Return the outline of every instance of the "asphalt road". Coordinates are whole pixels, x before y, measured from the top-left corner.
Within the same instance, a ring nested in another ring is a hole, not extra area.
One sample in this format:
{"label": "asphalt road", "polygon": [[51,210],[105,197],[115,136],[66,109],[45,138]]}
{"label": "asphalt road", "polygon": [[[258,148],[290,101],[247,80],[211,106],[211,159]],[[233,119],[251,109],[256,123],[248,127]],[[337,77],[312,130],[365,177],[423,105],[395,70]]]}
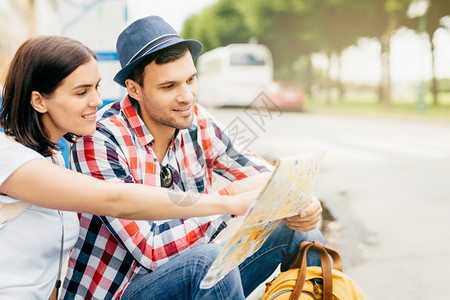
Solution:
{"label": "asphalt road", "polygon": [[450,299],[447,290],[450,274],[450,121],[418,118],[379,117],[373,116],[345,116],[284,112],[269,112],[263,109],[258,111],[237,108],[233,109],[208,109],[229,129],[235,132],[237,137],[254,151],[269,159],[275,160],[279,157],[312,151],[327,151],[315,189],[316,194],[330,211],[335,221],[328,224],[327,243],[340,252],[344,263],[344,271],[354,279],[370,299]]}

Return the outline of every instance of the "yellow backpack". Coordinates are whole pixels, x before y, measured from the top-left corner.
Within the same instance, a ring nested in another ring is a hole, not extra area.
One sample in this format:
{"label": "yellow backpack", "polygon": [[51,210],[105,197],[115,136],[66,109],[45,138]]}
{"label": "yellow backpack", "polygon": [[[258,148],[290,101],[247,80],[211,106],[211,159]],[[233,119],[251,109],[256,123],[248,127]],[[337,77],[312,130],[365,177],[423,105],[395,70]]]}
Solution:
{"label": "yellow backpack", "polygon": [[[304,300],[318,299],[329,300],[365,300],[367,299],[361,290],[351,278],[342,272],[342,260],[337,252],[329,248],[324,247],[320,242],[315,241],[313,242],[304,242],[300,245],[296,259],[288,271],[282,272],[272,281],[266,283],[266,289],[261,300],[281,300],[285,299],[293,300],[297,299]],[[317,250],[320,254],[322,267],[306,267],[306,254],[309,249]],[[334,262],[333,268],[331,267],[330,254]]]}

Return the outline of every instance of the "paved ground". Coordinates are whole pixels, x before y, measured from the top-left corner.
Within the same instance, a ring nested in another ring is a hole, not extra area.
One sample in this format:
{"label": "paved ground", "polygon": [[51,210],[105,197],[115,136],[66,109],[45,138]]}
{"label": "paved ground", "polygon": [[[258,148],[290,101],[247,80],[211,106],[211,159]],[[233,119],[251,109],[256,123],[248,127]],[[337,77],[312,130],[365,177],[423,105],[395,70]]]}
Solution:
{"label": "paved ground", "polygon": [[[327,150],[315,189],[315,194],[330,210],[336,221],[329,224],[330,233],[326,238],[327,244],[338,251],[343,259],[344,272],[354,279],[370,300],[406,299],[410,300],[433,299],[450,299],[447,286],[450,278],[450,221],[448,217],[450,188],[450,121],[441,119],[387,117],[370,116],[283,113],[279,115],[262,114],[263,126],[257,126],[253,118],[246,123],[258,136],[251,145],[251,149],[265,157],[274,158],[312,151]],[[237,117],[245,121],[249,119],[249,115],[237,110],[216,110],[215,114],[225,124],[232,124]]]}

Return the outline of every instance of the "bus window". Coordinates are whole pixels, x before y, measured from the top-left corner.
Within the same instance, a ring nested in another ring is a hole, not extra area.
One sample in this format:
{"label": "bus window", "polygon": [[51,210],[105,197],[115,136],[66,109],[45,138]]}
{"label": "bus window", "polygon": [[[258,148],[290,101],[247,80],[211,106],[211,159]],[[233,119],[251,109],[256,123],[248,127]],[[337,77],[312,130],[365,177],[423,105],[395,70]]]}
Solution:
{"label": "bus window", "polygon": [[249,106],[261,93],[265,91],[271,83],[273,78],[273,72],[272,57],[269,50],[266,46],[259,44],[231,44],[224,47],[217,48],[200,55],[197,62],[199,90],[197,99],[199,103],[208,106],[218,107],[229,106]]}
{"label": "bus window", "polygon": [[263,65],[265,64],[264,57],[258,56],[256,54],[248,53],[232,53],[230,59],[230,64],[233,65]]}

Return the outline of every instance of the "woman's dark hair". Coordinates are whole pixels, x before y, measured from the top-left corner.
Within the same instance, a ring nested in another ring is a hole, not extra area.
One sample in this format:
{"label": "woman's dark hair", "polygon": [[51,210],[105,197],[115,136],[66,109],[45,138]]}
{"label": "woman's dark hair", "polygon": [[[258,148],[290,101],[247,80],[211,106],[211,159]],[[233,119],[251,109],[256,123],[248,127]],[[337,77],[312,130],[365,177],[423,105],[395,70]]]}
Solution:
{"label": "woman's dark hair", "polygon": [[[94,52],[80,42],[67,37],[55,36],[40,36],[30,39],[23,43],[17,51],[11,63],[7,73],[2,96],[2,105],[0,111],[0,124],[7,135],[14,136],[18,142],[40,153],[44,156],[51,156],[57,145],[50,140],[49,134],[42,121],[42,114],[36,111],[30,103],[32,91],[36,91],[44,96],[49,97],[62,84],[63,80],[81,65],[96,57]],[[70,142],[74,142],[74,138],[70,132],[63,137]]]}
{"label": "woman's dark hair", "polygon": [[183,56],[189,49],[188,44],[183,42],[160,50],[150,54],[143,58],[138,64],[131,72],[128,78],[131,79],[137,83],[142,87],[143,85],[143,73],[146,66],[154,61],[155,63],[159,65],[175,61]]}

